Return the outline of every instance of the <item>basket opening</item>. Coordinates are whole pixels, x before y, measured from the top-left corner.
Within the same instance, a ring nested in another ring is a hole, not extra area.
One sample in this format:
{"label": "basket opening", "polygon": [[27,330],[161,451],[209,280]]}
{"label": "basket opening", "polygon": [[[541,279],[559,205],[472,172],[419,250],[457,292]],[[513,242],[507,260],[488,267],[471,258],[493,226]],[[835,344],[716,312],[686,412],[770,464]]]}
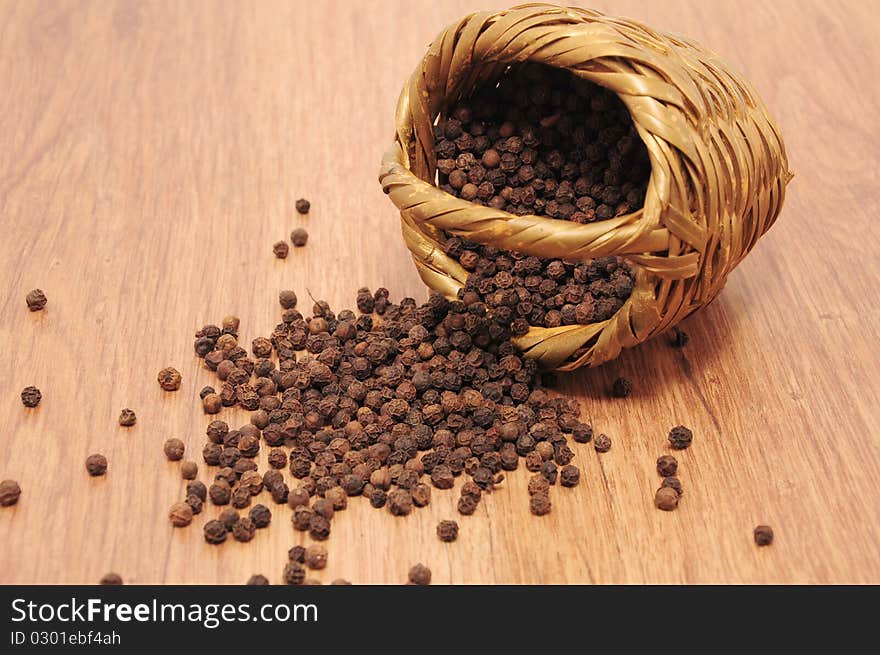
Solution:
{"label": "basket opening", "polygon": [[[643,205],[651,168],[647,150],[637,133],[627,109],[613,92],[561,69],[534,63],[508,66],[499,77],[486,81],[441,112],[434,127],[436,166],[434,183],[450,195],[517,215],[531,214],[580,223],[601,221],[638,211]],[[621,258],[612,256],[586,261],[544,259],[500,250],[447,235],[445,249],[470,275],[459,296],[511,314],[513,335],[522,335],[531,327],[554,328],[566,325],[587,325],[609,320],[623,307],[634,286],[634,269]]]}

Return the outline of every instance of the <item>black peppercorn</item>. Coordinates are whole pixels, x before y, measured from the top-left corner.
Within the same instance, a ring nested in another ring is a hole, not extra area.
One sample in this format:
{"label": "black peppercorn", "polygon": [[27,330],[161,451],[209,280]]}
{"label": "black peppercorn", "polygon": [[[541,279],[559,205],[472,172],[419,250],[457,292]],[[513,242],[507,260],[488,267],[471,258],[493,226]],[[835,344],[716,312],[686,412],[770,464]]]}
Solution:
{"label": "black peppercorn", "polygon": [[300,199],[296,200],[295,205],[296,211],[300,214],[307,214],[310,210],[310,201],[301,197]]}
{"label": "black peppercorn", "polygon": [[596,451],[600,453],[604,453],[609,451],[612,445],[611,440],[608,436],[603,433],[596,436],[594,440],[594,447]]}
{"label": "black peppercorn", "polygon": [[26,386],[21,393],[21,400],[24,406],[30,408],[36,407],[40,402],[42,398],[42,394],[38,388],[34,386]]}
{"label": "black peppercorn", "polygon": [[157,377],[158,382],[162,389],[166,391],[177,391],[180,387],[182,379],[180,373],[175,369],[171,367],[167,367],[160,371]]}
{"label": "black peppercorn", "polygon": [[271,523],[271,511],[265,505],[257,504],[250,510],[249,515],[250,518],[253,522],[256,528],[265,528]]}
{"label": "black peppercorn", "polygon": [[657,458],[656,468],[659,475],[665,477],[675,476],[677,471],[678,465],[677,460],[672,455],[664,455]]}
{"label": "black peppercorn", "polygon": [[21,489],[19,485],[16,481],[7,479],[0,482],[0,506],[6,507],[16,505],[21,494]]}
{"label": "black peppercorn", "polygon": [[665,486],[667,487],[660,487],[656,492],[654,501],[657,508],[666,511],[672,511],[678,507],[680,495],[671,487]]}
{"label": "black peppercorn", "polygon": [[123,581],[120,575],[116,573],[109,573],[104,575],[101,579],[99,583],[101,585],[114,586],[123,585]]}
{"label": "black peppercorn", "polygon": [[288,244],[284,241],[277,241],[273,246],[273,252],[276,258],[283,259],[287,258],[289,252],[289,248]]}
{"label": "black peppercorn", "polygon": [[408,582],[412,585],[419,585],[421,586],[430,585],[432,576],[430,569],[419,563],[410,568],[408,575]]}
{"label": "black peppercorn", "polygon": [[248,580],[246,584],[249,585],[270,585],[269,580],[264,576],[260,574],[256,574],[251,576]]}
{"label": "black peppercorn", "polygon": [[774,538],[774,534],[772,528],[766,525],[760,525],[754,528],[754,541],[759,546],[764,546],[772,544]]}
{"label": "black peppercorn", "polygon": [[564,487],[573,487],[578,485],[580,480],[580,471],[576,466],[568,464],[562,468],[560,474],[560,484]]}
{"label": "black peppercorn", "polygon": [[235,540],[241,542],[248,542],[252,540],[256,531],[256,527],[253,521],[247,517],[241,517],[233,526],[232,533]]}
{"label": "black peppercorn", "polygon": [[86,468],[90,476],[103,476],[106,472],[108,463],[106,457],[100,454],[93,454],[88,457],[86,461]]}
{"label": "black peppercorn", "polygon": [[305,246],[308,240],[308,232],[304,228],[300,227],[293,230],[290,236],[292,244],[296,247],[301,247]]}
{"label": "black peppercorn", "polygon": [[205,540],[207,543],[215,545],[223,543],[227,537],[227,531],[225,525],[218,520],[211,520],[206,523],[203,530]]}
{"label": "black peppercorn", "polygon": [[136,422],[136,417],[135,412],[130,409],[126,408],[121,411],[118,421],[119,425],[125,427],[129,427],[133,426]]}
{"label": "black peppercorn", "polygon": [[47,305],[47,299],[43,291],[39,289],[32,289],[26,296],[26,304],[31,312],[42,310]]}
{"label": "black peppercorn", "polygon": [[325,569],[328,555],[327,550],[324,546],[315,544],[306,548],[304,555],[304,562],[308,568],[315,570]]}
{"label": "black peppercorn", "polygon": [[625,398],[632,394],[633,387],[632,383],[628,378],[618,377],[613,383],[611,392],[613,397],[620,398]]}
{"label": "black peppercorn", "polygon": [[459,527],[456,521],[452,520],[443,520],[438,523],[436,531],[440,540],[444,542],[451,542],[456,540],[458,536]]}
{"label": "black peppercorn", "polygon": [[171,438],[166,440],[163,447],[164,452],[168,460],[173,461],[178,461],[183,458],[185,451],[185,446],[182,440],[175,438]]}
{"label": "black peppercorn", "polygon": [[676,426],[670,430],[668,437],[669,442],[674,449],[680,450],[688,448],[691,445],[693,436],[691,430],[683,426]]}

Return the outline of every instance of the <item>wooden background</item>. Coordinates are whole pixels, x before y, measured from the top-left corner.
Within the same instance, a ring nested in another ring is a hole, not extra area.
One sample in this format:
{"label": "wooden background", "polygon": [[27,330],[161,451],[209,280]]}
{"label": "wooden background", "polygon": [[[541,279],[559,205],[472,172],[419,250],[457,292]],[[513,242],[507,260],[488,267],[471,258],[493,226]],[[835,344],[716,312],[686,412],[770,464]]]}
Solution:
{"label": "wooden background", "polygon": [[[278,319],[277,291],[287,287],[327,299],[338,309],[352,304],[357,286],[388,286],[395,297],[424,294],[399,235],[396,212],[376,184],[380,155],[392,138],[392,113],[400,86],[438,30],[468,10],[501,6],[483,1],[279,2],[1,0],[0,5],[0,290],[0,478],[16,478],[25,490],[17,507],[0,509],[0,583],[92,583],[112,569],[130,583],[242,583],[255,572],[278,582],[288,547],[303,538],[289,526],[289,510],[273,506],[274,524],[248,544],[205,545],[200,526],[217,508],[208,508],[189,530],[172,530],[165,512],[184,490],[177,465],[164,460],[162,442],[179,435],[198,459],[207,421],[197,402],[199,387],[215,380],[192,352],[192,332],[230,312],[241,316],[244,341],[269,332]],[[754,82],[781,127],[796,176],[780,221],[735,273],[718,301],[685,323],[692,344],[678,352],[659,340],[624,354],[617,362],[564,378],[562,389],[581,398],[584,413],[615,442],[606,456],[576,445],[584,476],[578,489],[553,491],[554,512],[543,519],[529,515],[523,469],[461,522],[459,542],[443,545],[433,533],[438,519],[454,516],[455,493],[435,491],[431,506],[401,521],[357,501],[334,521],[324,581],[343,576],[357,583],[402,582],[411,563],[429,564],[437,583],[724,583],[880,583],[880,415],[878,341],[880,109],[878,18],[875,2],[595,1],[598,8],[691,36],[719,52]],[[654,510],[655,458],[664,452],[666,430],[679,422],[694,428],[694,446],[680,456],[685,496],[674,514]],[[270,246],[302,223],[311,233],[308,247],[276,262]],[[184,373],[181,392],[166,395],[156,384],[156,372],[168,364]],[[608,399],[606,389],[618,374],[633,378],[637,392],[625,401]],[[82,462],[94,450],[109,457],[108,476],[91,480]],[[32,287],[44,288],[50,300],[46,312],[28,313],[23,298]],[[28,383],[41,387],[45,399],[37,410],[24,410],[18,393]],[[751,541],[757,523],[773,525],[777,543],[760,551]],[[137,410],[138,426],[124,431],[115,421],[125,405]],[[292,207],[300,195],[312,199],[313,213],[301,220]],[[237,424],[246,419],[227,410],[223,417]]]}

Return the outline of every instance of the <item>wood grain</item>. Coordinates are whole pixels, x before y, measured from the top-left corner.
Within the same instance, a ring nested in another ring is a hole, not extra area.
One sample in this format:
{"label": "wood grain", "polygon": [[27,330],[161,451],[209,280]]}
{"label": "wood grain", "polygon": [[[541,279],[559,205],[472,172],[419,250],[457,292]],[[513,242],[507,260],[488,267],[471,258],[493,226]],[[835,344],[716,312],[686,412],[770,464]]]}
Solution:
{"label": "wood grain", "polygon": [[[197,403],[199,387],[214,380],[192,353],[192,332],[230,312],[241,316],[244,341],[269,332],[278,319],[277,290],[287,287],[349,307],[359,286],[387,286],[395,296],[425,296],[399,235],[397,214],[376,183],[379,158],[392,137],[392,113],[400,86],[438,29],[469,10],[499,6],[478,0],[354,2],[101,2],[7,0],[0,4],[0,338],[6,371],[0,378],[0,478],[17,478],[24,491],[18,506],[0,510],[0,583],[92,583],[112,569],[131,583],[242,583],[255,572],[279,582],[287,548],[303,539],[289,527],[289,510],[273,506],[273,525],[249,544],[205,545],[199,527],[216,509],[209,507],[190,530],[171,530],[165,512],[184,490],[177,465],[163,460],[161,443],[180,435],[197,458],[207,421]],[[871,2],[595,2],[596,7],[702,40],[752,80],[782,128],[795,177],[782,218],[735,273],[719,299],[684,324],[692,340],[683,352],[654,341],[603,367],[563,377],[559,389],[580,397],[584,411],[615,443],[605,456],[577,445],[583,483],[575,490],[554,490],[554,513],[541,519],[528,515],[525,470],[518,471],[470,517],[462,517],[459,542],[443,545],[433,533],[437,520],[454,516],[455,493],[435,492],[431,506],[401,521],[357,501],[334,521],[324,581],[343,576],[357,583],[402,582],[416,560],[430,565],[439,583],[713,583],[880,583],[880,384],[878,380],[878,187],[880,116],[878,17]],[[654,510],[655,464],[671,425],[692,426],[695,444],[680,457],[685,496],[677,513]],[[297,225],[308,226],[310,245],[276,262],[270,246]],[[158,369],[174,364],[185,376],[181,392],[166,395],[155,382]],[[609,400],[606,389],[618,374],[634,379],[637,393],[625,401]],[[109,456],[109,473],[102,480],[87,477],[83,460],[94,450]],[[42,388],[45,400],[35,411],[22,408],[18,392],[29,383]],[[777,543],[759,551],[750,534],[758,522],[774,526]],[[50,297],[46,312],[28,313],[23,296],[37,285]],[[120,408],[135,408],[139,424],[126,431],[115,424]],[[292,203],[302,195],[314,202],[309,218],[297,218]],[[242,424],[246,415],[227,411],[223,417]]]}

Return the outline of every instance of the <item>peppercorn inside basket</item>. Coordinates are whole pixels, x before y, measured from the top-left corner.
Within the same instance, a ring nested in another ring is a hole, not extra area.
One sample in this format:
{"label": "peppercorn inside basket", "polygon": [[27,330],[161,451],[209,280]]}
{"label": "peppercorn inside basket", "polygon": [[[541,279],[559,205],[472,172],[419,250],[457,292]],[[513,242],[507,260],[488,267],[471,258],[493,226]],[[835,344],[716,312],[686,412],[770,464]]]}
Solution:
{"label": "peppercorn inside basket", "polygon": [[670,328],[718,295],[729,274],[777,219],[790,176],[782,138],[754,90],[714,55],[693,42],[666,35],[634,21],[607,17],[595,11],[546,5],[530,5],[499,12],[476,12],[447,27],[434,41],[403,89],[396,112],[396,139],[383,158],[380,183],[400,212],[403,235],[423,282],[436,291],[509,314],[514,343],[545,367],[566,370],[597,365]]}

